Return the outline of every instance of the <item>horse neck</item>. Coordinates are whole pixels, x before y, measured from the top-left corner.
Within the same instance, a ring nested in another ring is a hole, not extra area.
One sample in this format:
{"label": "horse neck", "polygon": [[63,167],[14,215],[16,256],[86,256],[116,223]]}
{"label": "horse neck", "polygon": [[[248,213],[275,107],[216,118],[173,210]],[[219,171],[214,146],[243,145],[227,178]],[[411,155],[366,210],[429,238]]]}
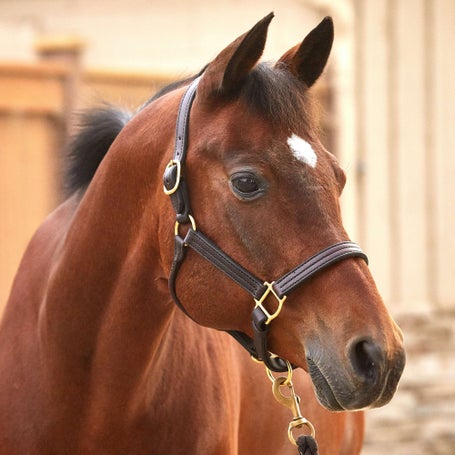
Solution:
{"label": "horse neck", "polygon": [[[112,389],[116,389],[116,398],[121,401],[129,399],[125,396],[136,389],[151,364],[161,362],[158,350],[175,311],[167,289],[167,265],[162,264],[160,248],[160,212],[166,212],[168,202],[161,194],[161,179],[157,174],[157,169],[163,169],[164,156],[152,157],[155,144],[136,145],[134,140],[140,125],[134,119],[113,145],[79,205],[70,226],[59,258],[52,273],[40,319],[40,332],[43,354],[47,364],[50,389],[55,399],[69,407],[83,407],[84,397],[102,408],[101,401],[112,401]],[[165,243],[164,248],[172,249],[170,234],[169,244]]]}

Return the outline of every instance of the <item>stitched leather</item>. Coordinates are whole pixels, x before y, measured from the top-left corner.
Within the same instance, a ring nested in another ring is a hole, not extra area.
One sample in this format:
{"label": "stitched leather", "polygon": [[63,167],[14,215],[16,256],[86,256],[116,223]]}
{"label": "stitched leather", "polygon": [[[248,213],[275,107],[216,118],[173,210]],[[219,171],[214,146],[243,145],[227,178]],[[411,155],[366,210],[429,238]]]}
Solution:
{"label": "stitched leather", "polygon": [[357,257],[362,258],[368,265],[368,258],[362,251],[358,245],[353,242],[345,241],[330,246],[314,255],[292,270],[279,279],[275,281],[274,288],[277,293],[280,297],[287,295],[322,270],[338,262],[351,257]]}
{"label": "stitched leather", "polygon": [[197,252],[234,281],[256,299],[259,299],[264,293],[266,288],[261,280],[257,278],[226,254],[213,242],[207,238],[204,234],[197,230],[190,229],[185,238],[185,243]]}
{"label": "stitched leather", "polygon": [[181,100],[177,117],[175,141],[174,156],[174,160],[177,161],[184,162],[188,150],[187,143],[188,139],[189,119],[190,110],[196,94],[196,90],[201,77],[201,76],[192,81]]}

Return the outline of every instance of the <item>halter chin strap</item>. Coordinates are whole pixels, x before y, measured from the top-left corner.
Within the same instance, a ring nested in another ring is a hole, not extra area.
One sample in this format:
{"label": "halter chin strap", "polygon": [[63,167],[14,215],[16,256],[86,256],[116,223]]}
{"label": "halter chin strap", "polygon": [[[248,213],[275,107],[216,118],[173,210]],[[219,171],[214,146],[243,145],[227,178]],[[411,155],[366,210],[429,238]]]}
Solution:
{"label": "halter chin strap", "polygon": [[[177,296],[175,283],[181,265],[185,258],[188,246],[216,267],[251,295],[256,303],[252,315],[254,339],[239,331],[226,331],[231,335],[256,359],[263,362],[270,370],[278,372],[287,371],[287,364],[285,360],[269,352],[267,345],[267,337],[270,327],[270,322],[279,315],[288,294],[296,289],[322,270],[342,260],[353,257],[358,257],[368,263],[368,259],[357,244],[347,241],[334,244],[317,253],[274,282],[263,282],[225,253],[199,230],[191,213],[188,191],[184,173],[184,165],[187,152],[189,114],[200,78],[196,78],[190,85],[181,100],[177,118],[174,156],[165,169],[163,180],[165,194],[169,195],[176,214],[174,249],[174,256],[169,279],[169,287],[172,298],[184,313],[191,317]],[[276,309],[272,312],[265,307],[265,301],[273,297],[276,301]],[[190,225],[183,238],[179,232],[179,227],[184,224]]]}

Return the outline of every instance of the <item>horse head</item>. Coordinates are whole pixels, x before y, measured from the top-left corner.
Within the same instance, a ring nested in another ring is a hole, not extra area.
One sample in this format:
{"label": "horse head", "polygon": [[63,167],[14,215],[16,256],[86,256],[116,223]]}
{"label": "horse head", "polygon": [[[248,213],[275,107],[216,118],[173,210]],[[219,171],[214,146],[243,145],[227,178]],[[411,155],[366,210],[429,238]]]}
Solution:
{"label": "horse head", "polygon": [[[274,64],[258,63],[265,45],[268,27],[273,15],[269,15],[223,50],[206,68],[201,76],[190,115],[185,176],[195,228],[200,229],[234,261],[268,282],[282,276],[306,259],[327,247],[350,239],[343,227],[339,199],[347,179],[336,158],[319,141],[310,89],[322,73],[327,61],[333,41],[333,23],[327,17],[298,45],[289,50]],[[404,355],[401,332],[390,316],[379,293],[365,261],[358,257],[350,257],[324,269],[288,295],[280,313],[270,324],[268,343],[269,350],[310,373],[319,402],[330,410],[351,410],[384,405],[392,398],[404,366]],[[244,290],[193,251],[189,251],[180,269],[176,285],[177,293],[186,311],[199,324],[218,329],[241,332],[253,337],[251,318],[254,302]],[[272,294],[263,302],[266,308],[277,304]],[[163,242],[168,248],[161,255],[170,264],[169,242]]]}

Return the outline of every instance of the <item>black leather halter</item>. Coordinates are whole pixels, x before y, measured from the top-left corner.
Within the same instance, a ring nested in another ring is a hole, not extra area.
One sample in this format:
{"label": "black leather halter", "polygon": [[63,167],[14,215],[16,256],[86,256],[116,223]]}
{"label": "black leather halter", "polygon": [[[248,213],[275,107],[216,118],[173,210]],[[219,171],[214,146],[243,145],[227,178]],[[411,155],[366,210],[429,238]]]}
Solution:
{"label": "black leather halter", "polygon": [[[169,279],[169,288],[174,301],[191,318],[178,298],[175,285],[177,275],[189,247],[215,266],[250,294],[256,303],[252,316],[254,339],[239,331],[228,331],[254,358],[265,363],[270,370],[279,372],[287,371],[288,365],[285,360],[270,353],[267,347],[267,336],[271,321],[278,316],[288,294],[303,284],[320,271],[335,263],[348,258],[359,257],[368,263],[368,259],[357,244],[347,241],[334,244],[314,255],[274,282],[263,282],[231,258],[197,228],[196,223],[191,214],[189,196],[184,173],[184,167],[187,151],[189,116],[200,78],[196,78],[190,85],[181,100],[177,119],[175,145],[173,158],[166,167],[163,178],[165,194],[169,195],[176,214],[174,256]],[[277,308],[272,314],[262,304],[269,296],[277,300]],[[179,225],[189,224],[187,232],[183,238],[179,232]]]}

